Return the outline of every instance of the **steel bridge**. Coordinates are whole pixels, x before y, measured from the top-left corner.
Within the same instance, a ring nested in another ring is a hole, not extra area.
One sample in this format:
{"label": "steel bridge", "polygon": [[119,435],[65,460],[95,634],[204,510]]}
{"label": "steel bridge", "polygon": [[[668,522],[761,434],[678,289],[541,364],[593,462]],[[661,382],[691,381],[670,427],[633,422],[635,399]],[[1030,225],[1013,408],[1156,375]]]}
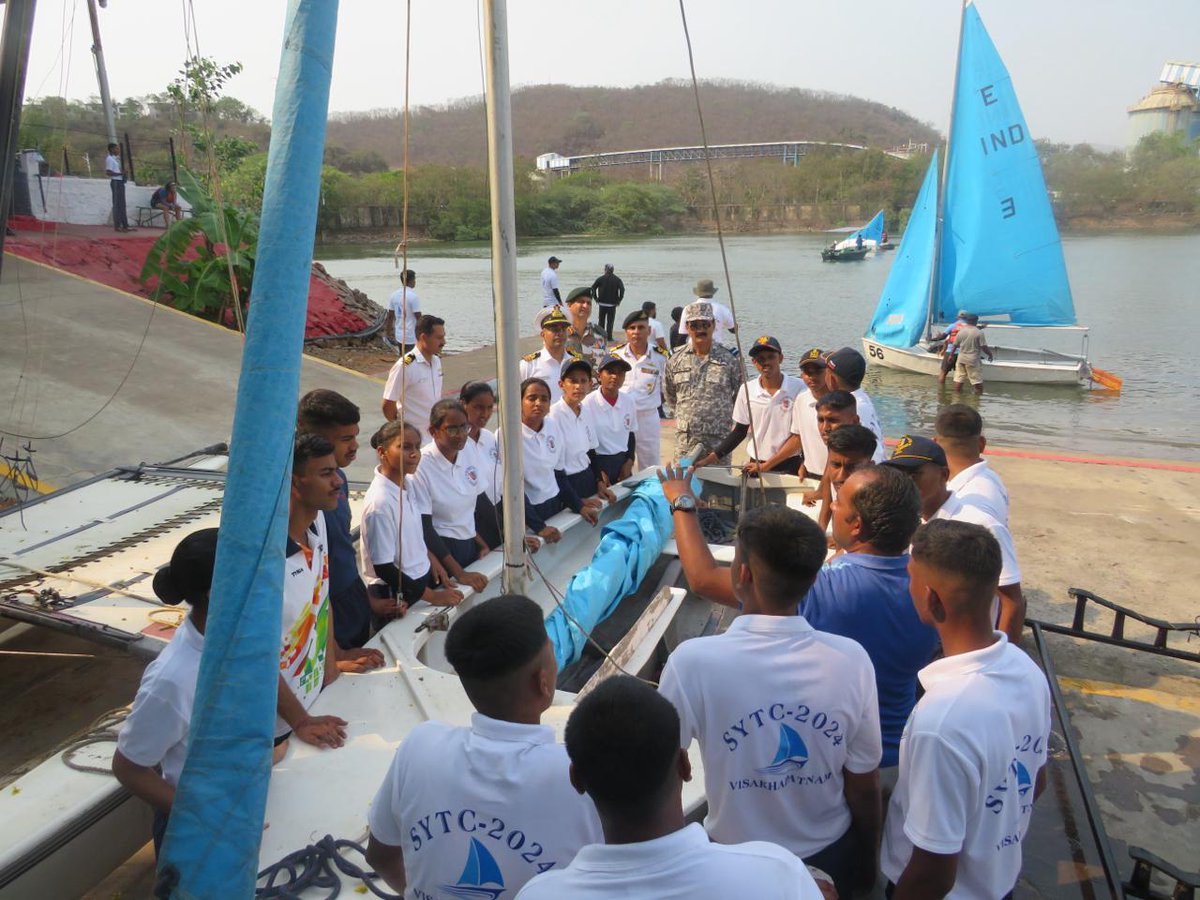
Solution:
{"label": "steel bridge", "polygon": [[[571,156],[565,156],[555,153],[542,154],[537,159],[537,170],[564,175],[583,170],[635,165],[648,165],[654,177],[661,179],[663,167],[667,162],[696,162],[705,160],[705,148],[701,146],[642,149]],[[821,141],[778,141],[768,142],[712,145],[708,146],[708,158],[715,160],[766,158],[779,158],[786,164],[797,165],[802,158],[815,150],[852,151],[863,151],[871,149],[864,145]],[[894,158],[905,159],[917,153],[928,152],[927,144],[911,144],[883,151]]]}

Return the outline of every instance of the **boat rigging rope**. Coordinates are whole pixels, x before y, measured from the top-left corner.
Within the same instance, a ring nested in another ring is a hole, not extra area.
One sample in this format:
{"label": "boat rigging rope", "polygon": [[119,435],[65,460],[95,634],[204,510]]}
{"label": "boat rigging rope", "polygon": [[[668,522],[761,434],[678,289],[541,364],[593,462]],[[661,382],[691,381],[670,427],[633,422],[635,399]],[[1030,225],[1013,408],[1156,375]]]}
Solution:
{"label": "boat rigging rope", "polygon": [[[737,324],[737,313],[716,191],[709,144],[705,127],[695,66],[694,57],[684,0],[679,0],[679,7],[687,52],[692,86],[701,136],[718,242],[722,260],[725,283],[728,293],[730,310],[735,322],[733,334],[737,348],[739,364],[743,366],[743,376],[741,389],[745,394],[752,456],[756,459],[761,459],[749,392],[749,382],[745,376],[744,368],[746,356],[743,352],[740,331]],[[765,486],[760,481],[759,485],[765,496]]]}
{"label": "boat rigging rope", "polygon": [[323,896],[328,900],[338,897],[342,886],[342,880],[338,873],[360,880],[362,887],[356,889],[363,892],[367,891],[384,900],[402,900],[401,895],[391,893],[376,885],[380,877],[368,868],[356,865],[343,855],[346,851],[365,856],[365,850],[360,843],[327,835],[320,840],[288,855],[259,872],[257,880],[266,883],[256,888],[255,897],[269,900],[292,900],[313,889],[329,891]]}
{"label": "boat rigging rope", "polygon": [[105,767],[76,761],[75,756],[83,747],[104,743],[116,743],[118,735],[118,729],[130,713],[130,706],[124,706],[107,711],[91,723],[85,731],[71,738],[39,756],[4,774],[0,781],[0,787],[5,787],[32,771],[45,762],[61,754],[63,764],[72,770],[108,776],[112,775],[111,766]]}
{"label": "boat rigging rope", "polygon": [[[408,282],[408,215],[410,171],[409,164],[409,100],[411,45],[411,18],[412,0],[406,2],[405,77],[403,125],[404,130],[403,151],[403,163],[404,169],[401,244],[396,248],[403,254],[403,267],[401,271],[401,289],[402,293],[399,329],[401,333],[401,356],[397,363],[400,367],[400,394],[397,416],[403,422],[407,408],[406,403],[407,375],[404,371],[406,352],[416,354],[414,324],[414,346],[408,348],[404,343],[407,334],[409,291]],[[397,533],[398,548],[404,532],[404,501],[400,500]],[[406,475],[402,474],[401,490],[410,490]],[[402,427],[400,437],[402,445],[404,440],[404,431]],[[401,602],[398,589],[397,604]],[[421,435],[422,442],[426,435]]]}
{"label": "boat rigging rope", "polygon": [[113,775],[111,766],[104,767],[76,761],[74,756],[86,746],[104,743],[115,743],[118,739],[118,728],[128,717],[131,707],[125,706],[105,713],[95,721],[86,733],[68,742],[61,750],[63,764],[76,771],[105,775]]}
{"label": "boat rigging rope", "polygon": [[[144,348],[159,305],[157,299],[152,299],[150,310],[143,333],[130,360],[128,368],[112,392],[97,409],[77,424],[61,432],[50,434],[33,434],[6,428],[0,428],[0,435],[28,441],[40,441],[57,440],[72,434],[88,425],[105,411],[123,390],[139,360]],[[25,350],[20,373],[16,382],[10,416],[14,415],[18,395],[22,388],[28,391],[30,381],[35,382],[34,389],[33,409],[27,420],[31,423],[36,420],[39,394],[37,387],[40,382],[45,351],[44,345],[39,354],[35,378],[27,379],[26,372],[29,362],[29,330],[19,266],[16,277],[18,300],[24,332]],[[63,74],[60,80],[60,96],[66,96],[70,75],[70,53],[64,60]],[[60,232],[55,228],[51,242],[51,257],[56,259]],[[54,189],[58,190],[60,209],[65,188],[65,179],[55,179]],[[62,137],[65,142],[67,128],[64,120],[62,128]],[[69,24],[73,41],[74,13]],[[24,401],[21,408],[24,419]]]}
{"label": "boat rigging rope", "polygon": [[123,596],[159,607],[170,609],[171,607],[157,599],[140,595],[116,586],[70,574],[53,572],[15,562],[6,558],[0,561],[0,568],[9,567],[14,568],[49,579],[60,580],[75,583],[98,590]]}

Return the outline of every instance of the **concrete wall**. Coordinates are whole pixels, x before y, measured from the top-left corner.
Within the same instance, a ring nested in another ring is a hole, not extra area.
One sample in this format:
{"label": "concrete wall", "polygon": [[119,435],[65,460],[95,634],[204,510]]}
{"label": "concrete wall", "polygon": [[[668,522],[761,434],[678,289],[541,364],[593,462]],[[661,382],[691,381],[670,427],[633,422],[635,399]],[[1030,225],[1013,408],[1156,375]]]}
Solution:
{"label": "concrete wall", "polygon": [[[84,225],[112,225],[112,197],[108,178],[88,178],[76,176],[38,176],[38,164],[42,157],[35,152],[26,151],[23,155],[24,168],[34,217],[46,221]],[[126,207],[130,225],[136,225],[138,206],[149,206],[151,197],[160,185],[142,186],[129,181],[126,185]],[[190,207],[181,196],[178,201],[186,211]]]}

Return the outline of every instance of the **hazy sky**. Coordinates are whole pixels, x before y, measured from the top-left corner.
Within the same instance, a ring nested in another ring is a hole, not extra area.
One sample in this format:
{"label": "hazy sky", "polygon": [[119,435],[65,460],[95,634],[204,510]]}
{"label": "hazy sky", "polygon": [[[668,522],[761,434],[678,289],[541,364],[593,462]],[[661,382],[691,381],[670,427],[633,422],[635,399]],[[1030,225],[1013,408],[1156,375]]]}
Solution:
{"label": "hazy sky", "polygon": [[[945,130],[958,22],[959,0],[851,0],[831,3],[806,0],[686,0],[699,77],[737,79],[850,94],[889,104]],[[1117,147],[1126,141],[1126,110],[1154,85],[1164,61],[1200,61],[1200,0],[980,0],[980,12],[1013,77],[1031,129],[1036,137]],[[548,83],[626,86],[688,76],[687,59],[677,0],[509,0],[512,84]],[[341,0],[331,103],[334,112],[403,106],[404,3],[397,0]],[[111,0],[100,16],[112,94],[118,98],[162,91],[186,56],[182,0]],[[286,3],[282,0],[194,0],[199,50],[221,62],[240,61],[246,66],[227,91],[270,116]],[[433,104],[481,93],[477,3],[466,0],[413,0],[412,104]],[[27,98],[60,94],[82,98],[96,94],[85,0],[41,0],[27,79]]]}

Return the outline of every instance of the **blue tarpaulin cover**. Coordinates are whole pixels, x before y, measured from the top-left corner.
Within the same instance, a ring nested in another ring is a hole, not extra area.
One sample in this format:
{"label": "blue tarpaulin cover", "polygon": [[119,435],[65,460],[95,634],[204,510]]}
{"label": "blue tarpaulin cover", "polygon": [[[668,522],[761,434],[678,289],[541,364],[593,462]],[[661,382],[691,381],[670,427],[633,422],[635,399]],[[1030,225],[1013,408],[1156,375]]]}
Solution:
{"label": "blue tarpaulin cover", "polygon": [[563,603],[574,622],[570,621],[561,608],[556,608],[545,622],[560,669],[578,660],[585,645],[587,633],[613,613],[623,599],[635,592],[673,534],[672,517],[659,480],[651,476],[637,485],[622,517],[604,526],[598,546],[589,565],[574,575],[568,585]]}

